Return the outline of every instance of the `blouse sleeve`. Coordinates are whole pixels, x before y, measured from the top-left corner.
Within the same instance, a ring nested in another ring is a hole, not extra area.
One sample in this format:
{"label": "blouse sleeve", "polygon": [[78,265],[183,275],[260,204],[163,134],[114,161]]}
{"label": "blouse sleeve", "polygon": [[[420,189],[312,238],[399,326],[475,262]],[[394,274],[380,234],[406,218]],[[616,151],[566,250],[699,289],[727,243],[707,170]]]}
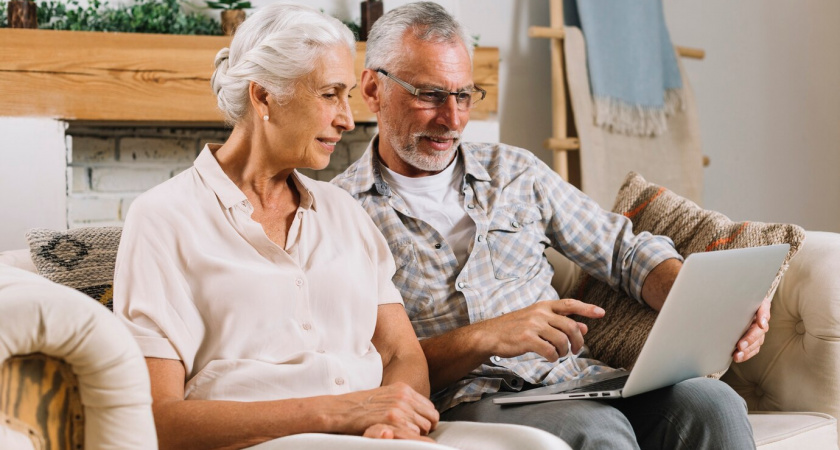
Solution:
{"label": "blouse sleeve", "polygon": [[133,204],[124,226],[116,262],[114,286],[114,312],[134,336],[145,357],[182,360],[188,373],[192,370],[193,362],[204,332],[204,326],[192,300],[191,292],[180,254],[176,232],[178,228],[168,219],[160,206],[141,195]]}

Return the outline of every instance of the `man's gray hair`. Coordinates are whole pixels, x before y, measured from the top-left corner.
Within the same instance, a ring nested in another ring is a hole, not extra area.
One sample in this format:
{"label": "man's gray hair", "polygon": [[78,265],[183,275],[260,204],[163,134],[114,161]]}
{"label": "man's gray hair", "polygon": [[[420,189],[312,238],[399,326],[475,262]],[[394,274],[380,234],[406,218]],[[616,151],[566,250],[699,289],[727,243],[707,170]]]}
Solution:
{"label": "man's gray hair", "polygon": [[434,43],[463,43],[467,49],[471,62],[473,55],[473,47],[466,27],[449,14],[442,6],[432,2],[415,2],[393,9],[375,22],[369,34],[366,46],[365,68],[396,70],[399,63],[399,56],[402,52],[403,38],[406,32],[411,31],[416,39]]}
{"label": "man's gray hair", "polygon": [[211,79],[212,88],[217,97],[218,106],[229,124],[236,124],[246,117],[250,108],[249,84],[253,81],[281,100],[286,101],[292,93],[297,81],[314,70],[315,64],[325,53],[336,46],[344,45],[355,55],[355,40],[351,31],[338,20],[309,7],[278,4],[263,5],[236,29],[230,48],[224,48],[216,55],[214,72]]}

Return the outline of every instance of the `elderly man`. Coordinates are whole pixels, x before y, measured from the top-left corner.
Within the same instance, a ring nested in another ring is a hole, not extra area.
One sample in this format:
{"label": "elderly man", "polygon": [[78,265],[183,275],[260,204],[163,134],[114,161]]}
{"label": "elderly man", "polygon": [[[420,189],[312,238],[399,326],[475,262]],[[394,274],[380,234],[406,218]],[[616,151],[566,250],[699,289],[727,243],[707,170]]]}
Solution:
{"label": "elderly man", "polygon": [[[627,218],[609,213],[566,182],[526,150],[504,145],[466,143],[459,140],[472,108],[486,93],[473,84],[471,47],[464,28],[438,5],[424,1],[394,9],[377,21],[367,43],[366,68],[361,77],[361,95],[379,121],[379,135],[373,139],[364,156],[332,181],[347,190],[362,204],[387,239],[399,267],[393,279],[400,291],[429,365],[433,398],[443,420],[464,420],[531,425],[554,433],[575,448],[742,448],[755,446],[744,403],[725,383],[710,379],[696,379],[635,397],[607,401],[581,400],[541,403],[502,408],[492,403],[494,396],[613,370],[596,360],[567,355],[582,351],[586,327],[569,316],[603,317],[603,309],[571,299],[559,299],[550,282],[553,271],[542,254],[546,246],[552,246],[592,275],[659,310],[682,264],[669,238],[642,233],[635,235]],[[759,350],[769,315],[769,305],[763,305],[735,355],[736,361],[746,360]]]}

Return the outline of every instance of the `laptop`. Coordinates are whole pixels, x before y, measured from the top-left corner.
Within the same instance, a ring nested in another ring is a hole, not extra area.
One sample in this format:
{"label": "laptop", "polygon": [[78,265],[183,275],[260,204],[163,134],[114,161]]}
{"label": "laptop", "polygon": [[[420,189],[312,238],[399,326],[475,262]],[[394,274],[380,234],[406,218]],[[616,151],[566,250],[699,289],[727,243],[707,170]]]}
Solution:
{"label": "laptop", "polygon": [[572,399],[600,399],[625,398],[675,384],[691,378],[704,376],[724,370],[731,364],[736,345],[753,321],[755,313],[765,297],[789,250],[789,244],[776,245],[691,254],[686,259],[631,371],[620,370],[591,376],[495,398],[494,403],[501,405]]}

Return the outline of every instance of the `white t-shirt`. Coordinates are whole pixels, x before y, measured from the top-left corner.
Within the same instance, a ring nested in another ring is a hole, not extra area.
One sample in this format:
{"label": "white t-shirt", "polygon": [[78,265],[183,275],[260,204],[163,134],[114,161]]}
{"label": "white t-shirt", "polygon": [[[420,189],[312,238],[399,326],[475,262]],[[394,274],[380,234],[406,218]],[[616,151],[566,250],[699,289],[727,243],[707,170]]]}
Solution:
{"label": "white t-shirt", "polygon": [[454,252],[459,267],[463,267],[469,255],[476,227],[464,208],[462,185],[464,177],[464,166],[457,154],[452,163],[438,174],[416,178],[404,176],[388,168],[383,164],[382,176],[388,184],[405,202],[413,216],[421,218],[439,232]]}
{"label": "white t-shirt", "polygon": [[210,148],[204,149],[191,168],[137,198],[132,206],[124,227],[116,264],[114,312],[134,335],[145,356],[181,360],[187,372],[186,399],[257,401],[345,393],[380,386],[383,361],[371,342],[376,324],[378,305],[402,301],[391,281],[396,266],[386,241],[360,205],[341,188],[293,174],[301,201],[284,250],[267,238],[260,224],[251,219],[253,209],[240,189],[224,174]]}

